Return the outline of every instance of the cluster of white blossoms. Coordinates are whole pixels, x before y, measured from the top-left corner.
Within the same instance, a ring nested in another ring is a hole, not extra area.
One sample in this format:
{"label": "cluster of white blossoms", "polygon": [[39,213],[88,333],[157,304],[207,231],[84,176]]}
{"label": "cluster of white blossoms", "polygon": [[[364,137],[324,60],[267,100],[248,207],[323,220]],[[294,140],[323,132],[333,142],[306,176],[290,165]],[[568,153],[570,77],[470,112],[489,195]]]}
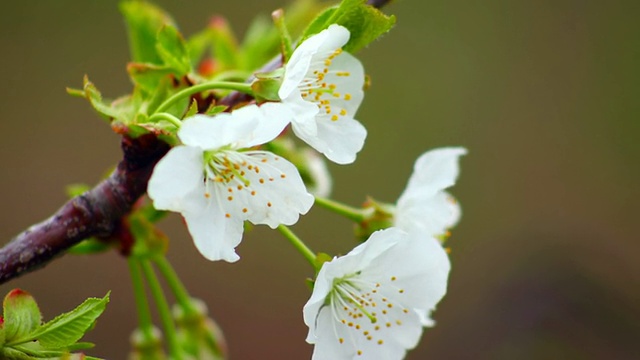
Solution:
{"label": "cluster of white blossoms", "polygon": [[248,105],[234,111],[213,116],[197,115],[184,120],[178,132],[182,145],[174,147],[156,166],[148,185],[148,193],[157,209],[181,212],[198,249],[207,259],[233,262],[239,259],[234,248],[241,242],[244,221],[276,227],[281,224],[291,225],[298,221],[298,214],[306,214],[315,199],[307,191],[295,166],[288,161],[269,152],[250,149],[273,140],[291,123],[294,134],[335,163],[346,164],[353,162],[364,144],[367,130],[353,117],[363,99],[364,71],[360,62],[351,55],[340,50],[349,40],[349,30],[334,24],[327,29],[303,42],[295,51],[287,64],[279,93],[282,101],[257,105]]}
{"label": "cluster of white blossoms", "polygon": [[[360,61],[341,49],[349,40],[349,30],[337,24],[309,38],[297,47],[286,65],[278,95],[281,101],[247,105],[233,111],[212,116],[198,115],[185,119],[176,133],[182,145],[175,146],[157,165],[148,184],[148,193],[156,208],[181,213],[198,249],[207,259],[233,262],[239,259],[235,249],[242,239],[244,221],[276,227],[296,223],[300,215],[308,212],[314,202],[295,166],[285,158],[259,148],[280,135],[289,125],[296,136],[335,163],[351,164],[363,146],[367,132],[354,116],[363,99],[364,71]],[[394,209],[393,227],[373,233],[370,238],[347,254],[324,263],[318,272],[311,298],[304,308],[304,320],[310,329],[306,341],[315,345],[313,359],[399,359],[418,343],[424,326],[434,325],[429,315],[445,293],[450,266],[449,259],[438,238],[457,222],[460,216],[460,207],[445,190],[454,184],[458,174],[458,158],[466,152],[463,148],[443,148],[426,153],[418,159],[408,185]]]}
{"label": "cluster of white blossoms", "polygon": [[312,359],[402,359],[407,350],[416,347],[424,327],[435,325],[430,315],[445,294],[450,266],[449,258],[437,237],[456,224],[460,217],[460,207],[453,197],[444,190],[455,184],[459,172],[458,159],[467,152],[462,148],[441,148],[424,153],[416,162],[408,184],[395,206],[393,227],[375,232],[363,243],[347,254],[324,264],[317,277],[312,296],[304,308],[304,321],[310,329],[306,341],[316,345]]}

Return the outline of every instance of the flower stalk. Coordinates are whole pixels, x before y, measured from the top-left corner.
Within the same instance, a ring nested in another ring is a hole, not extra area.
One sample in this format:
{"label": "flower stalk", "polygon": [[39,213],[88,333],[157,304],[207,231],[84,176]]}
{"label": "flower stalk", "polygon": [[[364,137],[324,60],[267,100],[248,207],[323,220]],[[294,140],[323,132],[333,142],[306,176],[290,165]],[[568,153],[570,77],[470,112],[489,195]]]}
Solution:
{"label": "flower stalk", "polygon": [[170,308],[159,281],[151,264],[148,260],[139,260],[140,265],[149,285],[150,290],[157,307],[159,317],[167,339],[169,353],[172,359],[177,360],[183,359],[176,332],[175,325],[173,321]]}
{"label": "flower stalk", "polygon": [[286,226],[281,225],[277,228],[283,236],[293,245],[296,250],[301,253],[306,260],[317,270],[319,266],[316,260],[316,254],[292,231]]}
{"label": "flower stalk", "polygon": [[160,113],[165,111],[178,101],[183,98],[189,97],[198,93],[209,90],[232,90],[251,95],[253,94],[250,84],[233,82],[219,81],[213,81],[195,85],[181,90],[167,99],[156,109],[155,113]]}

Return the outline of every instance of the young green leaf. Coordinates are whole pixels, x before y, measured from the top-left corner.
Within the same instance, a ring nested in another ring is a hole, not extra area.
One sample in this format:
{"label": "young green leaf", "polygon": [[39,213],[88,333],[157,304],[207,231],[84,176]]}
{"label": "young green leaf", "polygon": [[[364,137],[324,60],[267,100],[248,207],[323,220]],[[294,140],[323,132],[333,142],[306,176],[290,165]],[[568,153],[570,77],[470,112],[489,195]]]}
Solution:
{"label": "young green leaf", "polygon": [[[249,28],[246,32],[242,43],[239,69],[243,70],[254,71],[277,55],[280,49],[280,37],[276,28],[267,16],[258,16],[251,24]],[[302,32],[308,24],[325,5],[316,0],[296,0],[285,8],[286,17],[285,22],[286,26],[293,38],[297,38]]]}
{"label": "young green leaf", "polygon": [[131,79],[141,90],[147,94],[153,94],[164,80],[169,78],[169,75],[176,73],[173,69],[165,65],[159,65],[148,63],[129,63],[127,66],[127,70]]}
{"label": "young green leaf", "polygon": [[203,59],[206,51],[213,45],[214,41],[214,37],[212,29],[208,27],[204,29],[188,38],[187,42],[186,42],[192,67],[197,67]]}
{"label": "young green leaf", "polygon": [[184,117],[185,119],[189,117],[194,116],[198,111],[198,103],[196,99],[193,99]]}
{"label": "young green leaf", "polygon": [[3,305],[4,313],[4,324],[5,338],[6,342],[12,342],[16,339],[20,338],[34,331],[40,326],[42,319],[40,311],[33,297],[28,292],[18,289],[14,289],[8,293],[4,299]]}
{"label": "young green leaf", "polygon": [[212,116],[224,111],[229,107],[225,105],[216,105],[212,104],[206,111],[205,114],[208,115]]}
{"label": "young green leaf", "polygon": [[371,6],[366,4],[366,0],[343,0],[337,7],[331,8],[320,14],[306,29],[303,36],[303,40],[325,29],[332,24],[338,24],[347,28],[350,32],[350,39],[343,49],[351,53],[355,53],[387,32],[392,28],[395,23],[395,16],[387,16],[377,9]]}
{"label": "young green leaf", "polygon": [[62,314],[53,319],[26,336],[27,339],[36,340],[45,348],[56,349],[69,347],[76,343],[93,325],[96,320],[104,311],[109,300],[109,293],[102,298],[90,298],[86,300],[80,305],[70,312]]}
{"label": "young green leaf", "polygon": [[161,57],[156,50],[156,40],[159,30],[166,25],[175,25],[173,19],[163,10],[145,1],[124,1],[120,3],[120,9],[125,18],[128,32],[131,55],[134,62],[145,63],[150,63],[160,65],[162,61]]}
{"label": "young green leaf", "polygon": [[85,75],[83,82],[83,86],[84,96],[90,103],[93,108],[101,115],[110,120],[118,116],[118,111],[112,107],[107,102],[103,101],[102,96],[100,92],[90,80],[89,82],[88,76]]}
{"label": "young green leaf", "polygon": [[191,71],[191,64],[189,55],[186,44],[182,36],[175,27],[168,25],[164,25],[157,34],[156,50],[165,65],[175,71],[174,73],[177,77],[181,77],[187,74]]}
{"label": "young green leaf", "polygon": [[220,70],[234,69],[238,67],[238,62],[239,50],[236,37],[235,36],[227,21],[221,17],[214,17],[211,21],[209,27],[211,29],[213,37],[212,49],[213,53],[212,56],[215,60]]}

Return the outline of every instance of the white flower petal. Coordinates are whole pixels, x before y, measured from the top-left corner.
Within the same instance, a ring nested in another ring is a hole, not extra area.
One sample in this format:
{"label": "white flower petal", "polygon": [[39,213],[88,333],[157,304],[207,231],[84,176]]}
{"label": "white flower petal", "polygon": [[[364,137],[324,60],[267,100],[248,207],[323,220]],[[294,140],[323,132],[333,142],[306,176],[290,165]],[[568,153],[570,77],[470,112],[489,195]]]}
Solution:
{"label": "white flower petal", "polygon": [[197,147],[207,150],[213,150],[224,146],[233,145],[246,140],[251,137],[256,127],[258,126],[259,118],[257,109],[253,109],[249,108],[243,111],[248,106],[230,113],[221,113],[214,116],[198,115],[185,119],[178,133],[180,140],[186,145]]}
{"label": "white flower petal", "polygon": [[[371,359],[389,360],[400,359],[404,357],[407,348],[403,347],[396,343],[383,341],[382,345],[377,342],[386,335],[381,334],[387,331],[386,325],[380,326],[380,330],[371,330],[370,340],[362,332],[358,333],[354,332],[352,328],[347,327],[341,324],[337,326],[328,306],[321,310],[318,319],[318,334],[319,336],[315,344],[312,360]],[[417,337],[413,334],[401,334],[401,336],[407,336],[413,338]],[[422,328],[413,326],[413,330],[417,329],[421,334]]]}
{"label": "white flower petal", "polygon": [[211,201],[208,206],[200,211],[182,213],[187,224],[188,229],[192,237],[197,248],[204,257],[212,261],[221,260],[229,262],[234,262],[240,258],[235,252],[235,248],[241,242],[243,230],[243,220],[237,217],[226,217],[225,212],[221,208],[220,204]]}
{"label": "white flower petal", "polygon": [[[366,242],[346,255],[324,264],[318,274],[313,294],[303,311],[305,322],[309,327],[308,342],[316,344],[314,359],[350,359],[360,357],[370,359],[401,359],[407,350],[416,346],[422,333],[423,319],[444,295],[450,266],[447,255],[435,238],[425,240],[421,234],[410,234],[395,228],[375,232]],[[375,317],[375,322],[369,317]]]}
{"label": "white flower petal", "polygon": [[362,149],[367,133],[366,129],[356,120],[346,117],[342,118],[337,121],[332,121],[325,117],[317,119],[317,136],[312,136],[299,130],[296,122],[292,122],[292,127],[295,134],[301,139],[306,142],[312,147],[323,154],[330,160],[339,164],[348,164],[354,162],[356,158],[356,154]]}
{"label": "white flower petal", "polygon": [[415,231],[432,236],[436,236],[444,234],[447,230],[456,225],[460,218],[461,213],[459,204],[451,195],[444,191],[440,191],[435,194],[425,194],[413,193],[413,196],[405,196],[400,199],[396,208],[394,225],[406,231]]}
{"label": "white flower petal", "polygon": [[169,210],[178,212],[194,208],[195,204],[190,201],[191,195],[198,192],[203,193],[204,187],[203,182],[204,178],[203,169],[203,154],[202,150],[194,147],[184,146],[176,146],[167,153],[158,163],[155,167],[148,184],[148,193],[153,202],[155,208],[161,210]]}
{"label": "white flower petal", "polygon": [[364,71],[361,63],[350,54],[341,51],[341,47],[349,40],[349,33],[346,28],[334,24],[327,29],[303,42],[294,52],[286,67],[283,82],[279,92],[282,103],[290,108],[293,114],[292,127],[297,136],[336,163],[345,164],[353,162],[357,153],[362,149],[367,130],[353,118],[363,99]]}
{"label": "white flower petal", "polygon": [[239,111],[248,108],[255,112],[253,115],[259,119],[258,125],[253,131],[251,138],[241,144],[244,147],[250,147],[266,143],[276,138],[293,119],[293,114],[291,109],[283,104],[270,102],[257,106],[249,105],[235,111]]}
{"label": "white flower petal", "polygon": [[303,182],[295,166],[283,158],[266,151],[249,151],[238,154],[242,160],[239,164],[238,170],[244,181],[228,189],[225,204],[231,214],[239,216],[256,224],[265,224],[273,228],[281,224],[291,225],[297,222],[300,214],[305,214],[310,208],[314,201],[313,196],[307,192]]}
{"label": "white flower petal", "polygon": [[367,276],[382,284],[389,279],[390,271],[385,269],[392,269],[393,275],[397,278],[392,282],[396,287],[406,289],[402,294],[403,305],[416,309],[422,309],[433,310],[446,293],[448,278],[451,266],[449,258],[439,241],[432,237],[425,238],[423,233],[410,233],[406,241],[401,241],[391,249],[375,259],[375,267],[370,267]]}
{"label": "white flower petal", "polygon": [[365,76],[364,69],[361,62],[351,54],[343,52],[333,59],[328,72],[324,77],[324,82],[335,85],[335,92],[332,94],[328,94],[322,98],[330,101],[330,106],[333,111],[332,114],[340,115],[341,110],[345,110],[347,116],[354,117],[356,112],[363,101],[364,95],[363,91]]}
{"label": "white flower petal", "polygon": [[406,231],[417,231],[430,236],[438,236],[443,234],[458,222],[460,217],[460,206],[453,197],[443,190],[454,185],[459,173],[459,157],[466,154],[466,149],[458,147],[436,149],[425,153],[419,157],[414,166],[414,170],[404,191],[398,199],[394,219],[394,225],[399,227]]}
{"label": "white flower petal", "polygon": [[414,164],[414,171],[409,180],[406,191],[412,191],[415,189],[423,193],[430,193],[434,194],[438,191],[443,190],[454,185],[459,173],[459,166],[458,161],[459,157],[467,153],[466,149],[459,147],[451,147],[449,148],[440,148],[429,151],[421,155]]}
{"label": "white flower petal", "polygon": [[301,133],[308,137],[313,137],[317,136],[317,131],[316,117],[320,110],[317,104],[303,100],[300,95],[300,91],[296,88],[291,94],[297,94],[297,96],[293,96],[285,103],[283,102],[290,110],[293,115],[293,117],[291,121],[293,126],[295,126],[297,133],[295,134]]}
{"label": "white flower petal", "polygon": [[418,315],[422,324],[422,326],[427,327],[431,327],[435,326],[435,321],[430,317],[431,311],[430,309],[414,309],[414,310]]}
{"label": "white flower petal", "polygon": [[350,34],[348,30],[341,26],[333,24],[328,28],[315,35],[311,36],[297,47],[288,62],[285,68],[285,76],[279,92],[280,99],[289,97],[291,93],[305,77],[311,65],[314,56],[319,53],[332,52],[342,47],[348,42]]}

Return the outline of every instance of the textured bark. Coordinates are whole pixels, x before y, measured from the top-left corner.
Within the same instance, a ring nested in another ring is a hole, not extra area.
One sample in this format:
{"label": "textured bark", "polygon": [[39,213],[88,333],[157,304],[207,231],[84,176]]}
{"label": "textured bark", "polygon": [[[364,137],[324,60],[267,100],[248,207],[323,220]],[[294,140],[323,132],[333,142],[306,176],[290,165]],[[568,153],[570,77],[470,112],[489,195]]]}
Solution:
{"label": "textured bark", "polygon": [[169,150],[169,146],[152,135],[145,135],[135,139],[124,137],[122,141],[123,159],[111,175],[91,190],[70,200],[48,219],[31,227],[17,236],[0,250],[0,284],[25,273],[41,267],[65,250],[90,236],[110,236],[119,224],[121,218],[129,212],[134,204],[146,191],[147,182],[156,163]]}

